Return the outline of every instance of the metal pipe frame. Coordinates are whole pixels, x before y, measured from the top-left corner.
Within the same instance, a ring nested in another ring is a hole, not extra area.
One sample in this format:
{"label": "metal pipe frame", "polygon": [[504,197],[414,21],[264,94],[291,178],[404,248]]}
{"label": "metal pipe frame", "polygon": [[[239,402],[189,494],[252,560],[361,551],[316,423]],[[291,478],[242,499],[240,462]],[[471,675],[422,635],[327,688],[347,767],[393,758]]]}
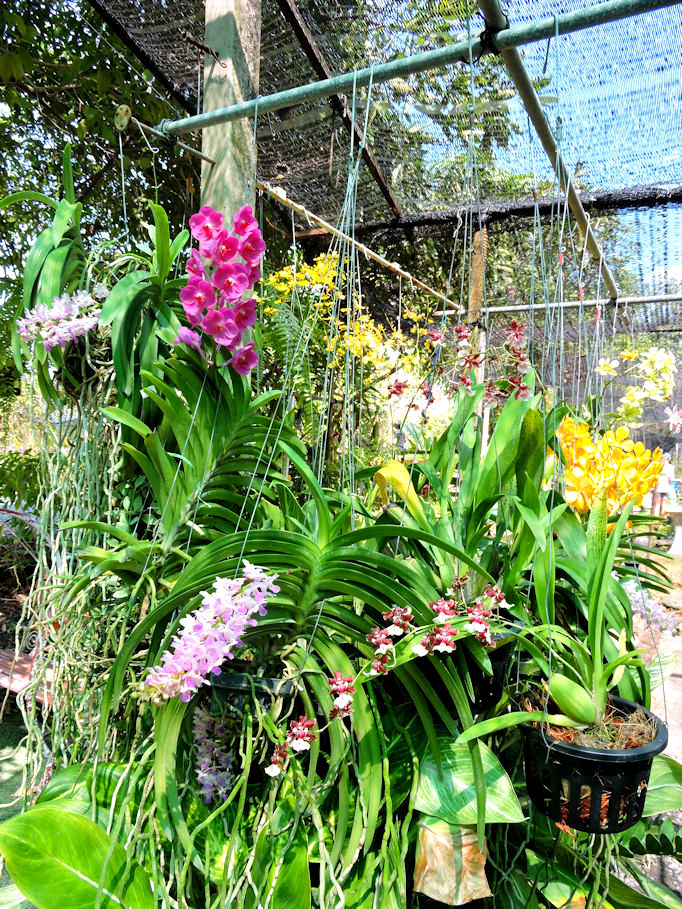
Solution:
{"label": "metal pipe frame", "polygon": [[561,15],[518,26],[511,26],[496,33],[491,47],[481,37],[466,41],[461,41],[433,50],[354,71],[223,108],[176,120],[164,120],[156,127],[163,133],[174,136],[243,118],[274,111],[309,101],[328,97],[335,94],[351,92],[355,88],[376,84],[459,62],[466,62],[492,50],[498,52],[551,38],[557,34],[566,34],[640,14],[680,4],[682,0],[605,0],[605,2]]}
{"label": "metal pipe frame", "polygon": [[527,113],[553,166],[572,212],[585,237],[586,245],[602,272],[605,284],[612,299],[617,299],[619,291],[614,276],[603,258],[603,254],[564,162],[531,80],[523,64],[518,47],[546,39],[679,4],[682,0],[611,0],[561,15],[511,27],[497,0],[478,0],[488,28],[479,38],[459,42],[419,54],[362,69],[238,104],[174,121],[164,120],[155,128],[161,133],[170,137],[310,101],[352,91],[357,88],[476,58],[489,51],[498,52],[518,90]]}
{"label": "metal pipe frame", "polygon": [[602,249],[593,231],[588,217],[585,211],[544,111],[540,100],[517,47],[502,48],[497,40],[498,31],[507,29],[509,25],[506,14],[502,11],[499,0],[479,0],[479,5],[488,27],[493,33],[493,45],[500,48],[501,58],[518,92],[527,114],[555,172],[561,188],[566,194],[568,205],[584,237],[587,248],[601,272],[607,289],[612,300],[618,298],[619,292],[615,278],[604,258]]}
{"label": "metal pipe frame", "polygon": [[[631,305],[643,305],[659,303],[682,303],[682,295],[625,296],[615,299],[589,299],[533,304],[491,306],[484,308],[483,315],[492,316],[502,313],[517,313],[535,311],[544,311],[550,309],[597,308],[597,306],[612,305],[624,306]],[[682,326],[675,330],[682,330]]]}

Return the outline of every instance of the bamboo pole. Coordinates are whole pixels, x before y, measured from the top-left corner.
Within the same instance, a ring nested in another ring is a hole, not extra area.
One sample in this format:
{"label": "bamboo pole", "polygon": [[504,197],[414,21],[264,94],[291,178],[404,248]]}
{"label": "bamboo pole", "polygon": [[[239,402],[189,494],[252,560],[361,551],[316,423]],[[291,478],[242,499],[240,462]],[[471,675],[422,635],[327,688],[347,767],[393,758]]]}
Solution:
{"label": "bamboo pole", "polygon": [[452,313],[464,312],[464,308],[412,275],[401,267],[398,263],[390,262],[380,255],[311,212],[303,206],[290,199],[281,187],[273,187],[268,184],[257,181],[256,187],[287,208],[299,214],[309,222],[317,225],[330,234],[349,243],[355,249],[366,257],[378,263],[383,267],[410,282],[411,286],[419,288],[423,291],[448,307],[452,307]]}

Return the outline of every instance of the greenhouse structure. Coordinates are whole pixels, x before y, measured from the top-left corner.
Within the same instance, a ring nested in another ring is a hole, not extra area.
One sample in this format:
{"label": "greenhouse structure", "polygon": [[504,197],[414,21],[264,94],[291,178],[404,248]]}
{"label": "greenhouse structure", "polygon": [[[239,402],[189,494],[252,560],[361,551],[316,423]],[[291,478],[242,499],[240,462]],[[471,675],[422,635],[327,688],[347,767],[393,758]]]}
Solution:
{"label": "greenhouse structure", "polygon": [[682,2],[675,0],[76,0],[14,0],[0,10],[0,211],[0,527],[0,909],[411,909],[444,906],[501,909],[682,909],[682,306]]}

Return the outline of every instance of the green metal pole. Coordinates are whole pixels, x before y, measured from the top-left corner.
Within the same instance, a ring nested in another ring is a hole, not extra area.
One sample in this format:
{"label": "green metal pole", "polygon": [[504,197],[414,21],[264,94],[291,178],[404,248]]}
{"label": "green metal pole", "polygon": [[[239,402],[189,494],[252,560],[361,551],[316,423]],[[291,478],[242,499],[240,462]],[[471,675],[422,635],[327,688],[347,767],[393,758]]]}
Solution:
{"label": "green metal pole", "polygon": [[[470,41],[462,41],[433,50],[366,68],[202,114],[177,120],[163,120],[157,128],[166,135],[173,136],[247,117],[274,111],[312,100],[352,91],[354,86],[367,86],[370,82],[379,83],[431,69],[443,67],[459,61],[469,61],[470,54],[475,58],[487,51],[480,38]],[[527,24],[506,28],[490,37],[495,52],[555,37],[556,33],[565,34],[647,12],[678,5],[682,0],[608,0],[599,4]]]}
{"label": "green metal pole", "polygon": [[[617,299],[620,293],[615,277],[604,258],[602,249],[595,235],[583,206],[572,178],[564,160],[530,76],[524,65],[520,51],[514,46],[506,47],[498,40],[497,44],[503,62],[518,92],[527,114],[555,172],[561,188],[566,194],[568,205],[585,239],[586,245],[594,261],[600,270],[611,299]],[[479,5],[489,28],[495,32],[508,27],[508,20],[501,7],[499,0],[479,0]],[[590,11],[598,8],[590,6]]]}

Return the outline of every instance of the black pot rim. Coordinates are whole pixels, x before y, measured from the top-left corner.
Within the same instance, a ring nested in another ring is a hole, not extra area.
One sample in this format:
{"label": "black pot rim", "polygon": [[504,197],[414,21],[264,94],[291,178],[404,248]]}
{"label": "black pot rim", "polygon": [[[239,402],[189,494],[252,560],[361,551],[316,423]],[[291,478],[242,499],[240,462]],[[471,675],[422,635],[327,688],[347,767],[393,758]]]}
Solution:
{"label": "black pot rim", "polygon": [[211,674],[210,683],[212,687],[228,690],[250,692],[254,690],[258,692],[265,692],[272,695],[290,695],[295,689],[293,679],[274,678],[255,676],[244,673],[236,673],[225,671],[217,675]]}
{"label": "black pot rim", "polygon": [[542,740],[552,751],[567,757],[571,757],[608,764],[629,762],[630,763],[651,759],[662,752],[666,748],[668,741],[668,729],[662,720],[645,707],[616,696],[611,696],[609,700],[615,706],[632,714],[636,709],[641,709],[647,717],[656,723],[657,733],[654,739],[648,743],[635,748],[616,750],[591,748],[562,741],[554,738],[549,734],[529,723],[521,724],[525,731]]}

